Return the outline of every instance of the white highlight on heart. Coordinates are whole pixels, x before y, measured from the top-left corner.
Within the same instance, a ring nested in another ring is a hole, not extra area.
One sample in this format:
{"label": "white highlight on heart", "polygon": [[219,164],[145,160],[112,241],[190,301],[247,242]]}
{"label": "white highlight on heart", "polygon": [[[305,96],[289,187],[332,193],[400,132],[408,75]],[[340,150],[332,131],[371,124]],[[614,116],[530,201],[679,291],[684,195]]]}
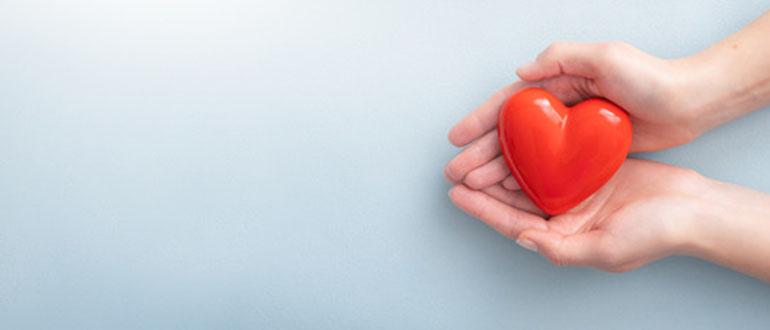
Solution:
{"label": "white highlight on heart", "polygon": [[621,120],[622,119],[609,110],[603,108],[599,110],[599,114],[603,115],[610,122],[613,124],[618,124]]}

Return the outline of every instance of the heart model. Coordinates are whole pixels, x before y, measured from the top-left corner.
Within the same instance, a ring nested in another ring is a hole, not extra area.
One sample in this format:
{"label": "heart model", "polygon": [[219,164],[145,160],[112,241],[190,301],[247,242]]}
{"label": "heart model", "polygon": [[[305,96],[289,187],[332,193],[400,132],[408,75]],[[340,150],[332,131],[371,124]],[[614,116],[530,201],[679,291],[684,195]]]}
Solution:
{"label": "heart model", "polygon": [[502,153],[509,169],[521,187],[537,206],[547,213],[553,215],[560,214],[576,206],[603,186],[621,166],[627,156],[632,136],[632,127],[628,115],[618,106],[604,99],[594,98],[583,101],[569,108],[547,91],[535,87],[519,91],[507,100],[499,113],[498,136]]}

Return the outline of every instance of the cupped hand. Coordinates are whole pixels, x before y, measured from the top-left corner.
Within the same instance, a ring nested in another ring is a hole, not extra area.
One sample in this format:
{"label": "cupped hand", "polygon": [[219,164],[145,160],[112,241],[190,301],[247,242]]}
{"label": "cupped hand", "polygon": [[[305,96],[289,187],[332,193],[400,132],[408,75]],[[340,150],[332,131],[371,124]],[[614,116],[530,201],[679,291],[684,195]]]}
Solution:
{"label": "cupped hand", "polygon": [[553,43],[533,61],[520,67],[517,72],[521,80],[499,90],[487,101],[459,122],[450,130],[449,141],[456,146],[464,146],[475,140],[474,144],[462,152],[446,166],[445,175],[452,183],[462,182],[475,189],[480,189],[503,180],[509,173],[500,154],[496,134],[497,116],[501,106],[507,98],[522,88],[539,87],[551,92],[566,104],[571,105],[591,97],[603,97],[619,105],[629,113],[633,127],[633,136],[630,152],[637,152],[664,149],[688,142],[709,128],[695,113],[688,90],[689,68],[685,62],[664,60],[654,57],[623,43],[561,43]]}
{"label": "cupped hand", "polygon": [[450,191],[450,197],[457,206],[528,249],[537,251],[549,260],[558,265],[588,266],[607,271],[618,272],[630,270],[671,254],[686,254],[691,245],[691,232],[704,205],[700,197],[709,192],[709,181],[693,171],[645,160],[627,159],[618,172],[598,192],[575,208],[563,214],[546,219],[544,214],[519,190],[512,186],[504,187],[498,184],[479,190],[473,190],[462,184],[455,185]]}

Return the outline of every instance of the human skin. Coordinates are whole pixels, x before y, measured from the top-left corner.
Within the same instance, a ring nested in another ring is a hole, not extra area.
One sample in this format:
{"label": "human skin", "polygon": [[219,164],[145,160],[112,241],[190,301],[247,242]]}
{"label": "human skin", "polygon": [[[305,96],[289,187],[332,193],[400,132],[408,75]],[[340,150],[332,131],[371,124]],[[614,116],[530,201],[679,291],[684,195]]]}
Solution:
{"label": "human skin", "polygon": [[770,11],[746,27],[698,54],[681,59],[665,60],[651,56],[623,43],[554,43],[531,62],[516,70],[521,80],[503,88],[450,130],[449,141],[458,147],[474,142],[446,165],[445,177],[455,184],[449,195],[460,208],[479,218],[525,247],[536,250],[556,264],[588,266],[609,271],[626,271],[671,254],[689,255],[706,259],[755,276],[770,282],[770,203],[770,195],[705,178],[693,171],[647,161],[629,159],[605,186],[575,209],[549,219],[520,190],[501,157],[497,142],[496,121],[500,106],[510,95],[525,87],[541,87],[551,92],[569,105],[591,97],[604,97],[623,107],[630,114],[634,131],[631,152],[658,150],[686,143],[714,127],[770,104],[770,46],[766,36],[770,34]]}
{"label": "human skin", "polygon": [[668,255],[688,255],[710,260],[755,276],[770,283],[770,226],[770,195],[708,179],[694,171],[646,160],[628,159],[610,181],[588,199],[568,212],[547,219],[524,194],[495,185],[479,190],[473,190],[462,184],[455,185],[448,194],[457,206],[528,249],[537,251],[553,263],[562,266],[587,266],[611,272],[621,272],[631,270]]}

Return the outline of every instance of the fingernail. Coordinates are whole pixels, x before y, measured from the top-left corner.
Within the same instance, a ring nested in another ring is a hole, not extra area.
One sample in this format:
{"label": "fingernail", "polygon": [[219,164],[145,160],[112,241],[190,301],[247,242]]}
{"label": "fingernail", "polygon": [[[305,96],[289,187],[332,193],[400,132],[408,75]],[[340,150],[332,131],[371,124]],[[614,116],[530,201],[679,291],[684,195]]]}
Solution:
{"label": "fingernail", "polygon": [[524,238],[516,240],[517,244],[526,249],[532,251],[537,252],[537,245],[532,241],[528,239]]}
{"label": "fingernail", "polygon": [[444,172],[444,174],[447,180],[453,183],[457,182],[458,181],[456,177],[451,172],[448,167],[445,167]]}

